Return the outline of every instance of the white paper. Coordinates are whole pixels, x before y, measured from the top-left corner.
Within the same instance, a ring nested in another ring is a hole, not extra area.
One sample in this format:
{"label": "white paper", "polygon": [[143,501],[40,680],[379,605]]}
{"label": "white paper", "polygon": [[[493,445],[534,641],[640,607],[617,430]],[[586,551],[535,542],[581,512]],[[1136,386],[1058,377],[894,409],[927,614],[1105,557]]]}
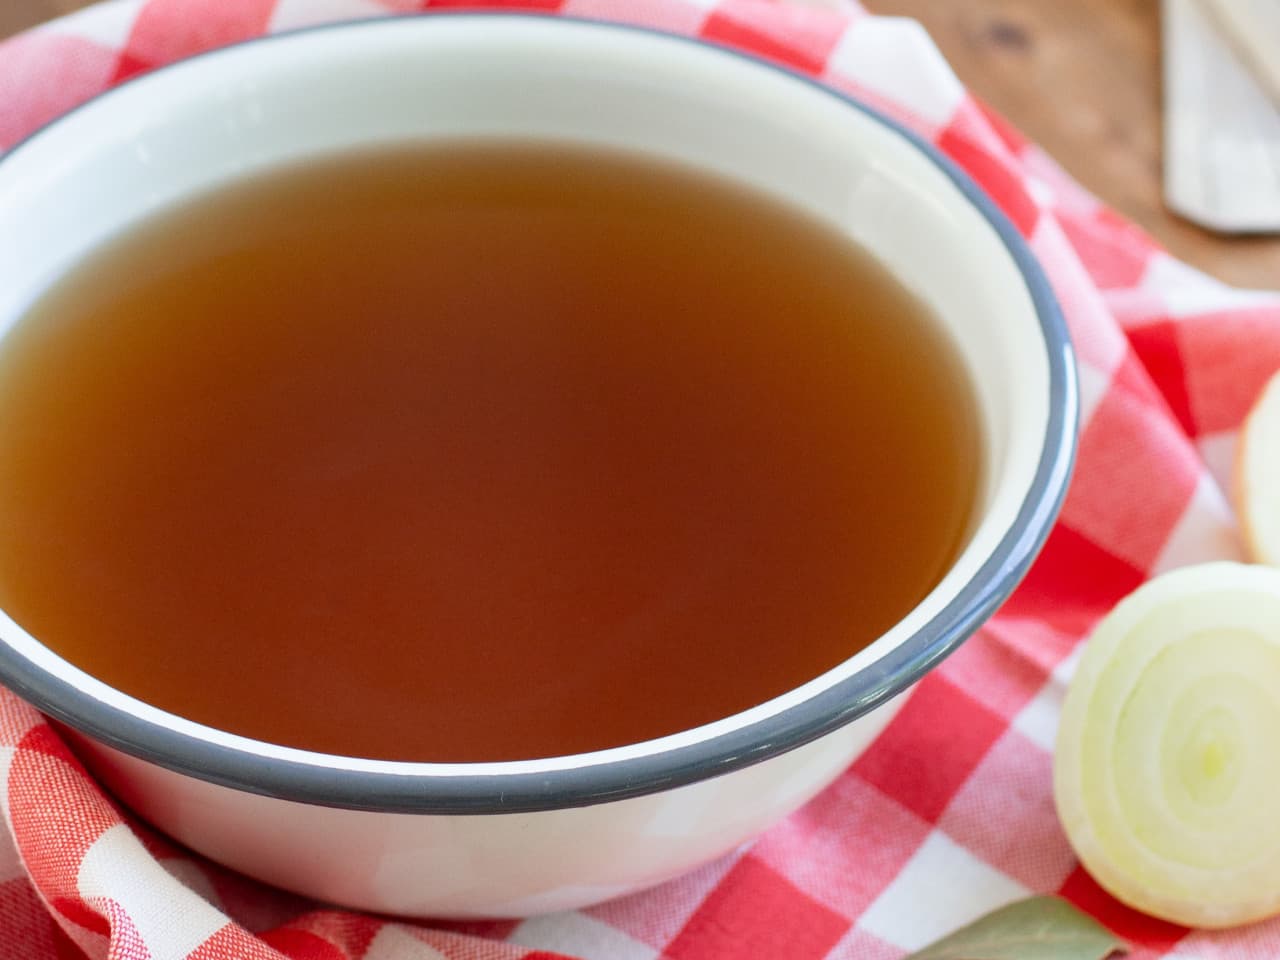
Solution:
{"label": "white paper", "polygon": [[[1164,0],[1165,192],[1169,207],[1195,222],[1222,232],[1280,232],[1280,112],[1262,80],[1246,63],[1280,46],[1280,16],[1278,0]],[[1232,31],[1243,29],[1256,35],[1245,58],[1221,27],[1231,17]],[[1269,60],[1271,67],[1280,70],[1280,60]]]}

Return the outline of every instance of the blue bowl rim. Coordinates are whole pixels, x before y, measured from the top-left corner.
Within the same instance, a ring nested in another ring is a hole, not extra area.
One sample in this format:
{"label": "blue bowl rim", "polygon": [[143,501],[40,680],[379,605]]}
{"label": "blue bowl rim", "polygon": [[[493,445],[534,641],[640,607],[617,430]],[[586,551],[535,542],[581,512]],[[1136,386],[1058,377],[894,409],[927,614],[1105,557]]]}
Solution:
{"label": "blue bowl rim", "polygon": [[1079,403],[1074,354],[1061,310],[1039,263],[1015,227],[986,193],[957,165],[920,136],[878,110],[811,77],[730,46],[636,24],[525,11],[428,9],[423,12],[325,23],[245,40],[166,65],[97,95],[47,123],[0,156],[0,166],[49,129],[140,80],[248,45],[286,42],[292,37],[322,31],[361,29],[409,18],[507,18],[567,23],[606,30],[627,31],[706,48],[786,76],[839,101],[893,131],[939,168],[996,232],[1022,276],[1033,304],[1046,348],[1050,395],[1045,440],[1033,481],[1009,530],[968,584],[926,624],[878,661],[807,699],[766,718],[701,741],[654,754],[539,772],[451,773],[447,777],[333,768],[263,756],[237,747],[209,742],[145,719],[91,697],[75,685],[36,666],[6,643],[0,643],[0,681],[47,715],[107,746],[178,773],[238,791],[315,805],[378,812],[446,815],[524,813],[587,806],[664,791],[735,771],[806,744],[866,714],[915,683],[969,637],[1014,591],[1046,540],[1062,504],[1074,464]]}

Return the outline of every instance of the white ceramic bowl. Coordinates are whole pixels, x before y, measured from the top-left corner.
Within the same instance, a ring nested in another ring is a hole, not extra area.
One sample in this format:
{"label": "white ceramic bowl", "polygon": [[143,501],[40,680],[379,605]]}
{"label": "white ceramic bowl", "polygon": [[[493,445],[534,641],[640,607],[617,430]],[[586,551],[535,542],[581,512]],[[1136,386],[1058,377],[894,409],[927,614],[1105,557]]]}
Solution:
{"label": "white ceramic bowl", "polygon": [[832,671],[758,708],[674,736],[591,754],[533,761],[458,765],[384,762],[315,754],[236,737],[149,707],[76,670],[0,613],[0,679],[61,723],[92,771],[135,811],[190,847],[266,881],[338,904],[407,915],[512,916],[579,906],[654,884],[722,854],[802,804],[843,770],[891,720],[906,690],[974,630],[1011,591],[1046,535],[1065,489],[1074,443],[1076,398],[1069,344],[1051,294],[1022,241],[987,198],[934,150],[873,112],[806,79],[721,48],[630,27],[512,15],[464,14],[372,21],[320,28],[221,50],[138,79],[56,121],[0,160],[0,334],[65,267],[105,238],[174,201],[251,171],[336,148],[413,138],[498,134],[610,144],[672,157],[759,186],[840,226],[872,251],[933,308],[959,344],[976,386],[985,435],[985,484],[973,537],[947,576],[919,606],[876,642]]}

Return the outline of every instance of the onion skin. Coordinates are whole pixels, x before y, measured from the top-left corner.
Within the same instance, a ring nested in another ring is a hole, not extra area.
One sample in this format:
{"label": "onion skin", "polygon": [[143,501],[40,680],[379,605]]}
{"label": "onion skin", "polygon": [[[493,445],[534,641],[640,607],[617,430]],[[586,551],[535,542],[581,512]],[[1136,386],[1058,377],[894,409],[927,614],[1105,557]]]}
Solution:
{"label": "onion skin", "polygon": [[1276,373],[1264,388],[1241,426],[1235,461],[1234,498],[1242,535],[1248,555],[1256,562],[1280,566],[1280,373]]}
{"label": "onion skin", "polygon": [[1240,925],[1280,913],[1280,569],[1223,562],[1180,569],[1144,584],[1103,619],[1089,640],[1064,703],[1055,754],[1054,793],[1060,820],[1079,858],[1098,883],[1119,900],[1145,913],[1187,926],[1214,928]]}

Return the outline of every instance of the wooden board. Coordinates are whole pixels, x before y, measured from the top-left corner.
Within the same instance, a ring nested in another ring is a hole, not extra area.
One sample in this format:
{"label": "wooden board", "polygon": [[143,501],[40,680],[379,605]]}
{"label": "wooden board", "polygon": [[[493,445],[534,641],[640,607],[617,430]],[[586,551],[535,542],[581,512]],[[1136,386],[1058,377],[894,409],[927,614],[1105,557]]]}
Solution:
{"label": "wooden board", "polygon": [[[1193,226],[1170,213],[1162,203],[1159,75],[1160,45],[1158,0],[867,0],[875,12],[912,16],[922,21],[966,84],[1054,156],[1087,187],[1152,233],[1176,255],[1232,283],[1280,289],[1280,238],[1221,238]],[[0,0],[0,35],[10,33],[83,4],[78,0]]]}
{"label": "wooden board", "polygon": [[1182,220],[1164,208],[1161,189],[1160,40],[1157,0],[871,0],[877,12],[909,15],[922,21],[964,82],[1053,156],[1091,191],[1142,226],[1177,256],[1231,283],[1280,289],[1280,237],[1219,237]]}
{"label": "wooden board", "polygon": [[85,0],[0,0],[0,37],[6,36],[54,17],[86,5]]}

